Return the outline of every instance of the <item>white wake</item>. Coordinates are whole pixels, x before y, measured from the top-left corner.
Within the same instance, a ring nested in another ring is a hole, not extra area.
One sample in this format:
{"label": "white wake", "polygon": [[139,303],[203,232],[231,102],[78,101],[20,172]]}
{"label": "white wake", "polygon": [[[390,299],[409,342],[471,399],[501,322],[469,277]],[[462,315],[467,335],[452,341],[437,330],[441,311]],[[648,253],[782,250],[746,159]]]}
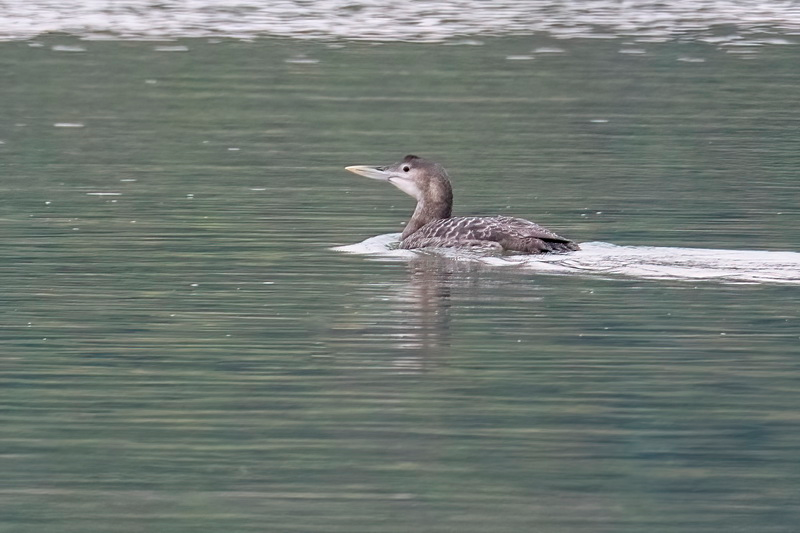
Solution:
{"label": "white wake", "polygon": [[499,267],[512,267],[547,273],[619,276],[647,279],[682,280],[716,280],[721,282],[800,284],[800,253],[784,251],[764,251],[642,246],[619,246],[602,242],[580,243],[581,250],[567,254],[521,255],[487,255],[471,251],[452,249],[429,249],[423,252],[397,249],[399,233],[392,233],[372,237],[360,243],[332,248],[337,251],[398,260],[411,259],[422,253],[433,253],[461,261],[472,261]]}

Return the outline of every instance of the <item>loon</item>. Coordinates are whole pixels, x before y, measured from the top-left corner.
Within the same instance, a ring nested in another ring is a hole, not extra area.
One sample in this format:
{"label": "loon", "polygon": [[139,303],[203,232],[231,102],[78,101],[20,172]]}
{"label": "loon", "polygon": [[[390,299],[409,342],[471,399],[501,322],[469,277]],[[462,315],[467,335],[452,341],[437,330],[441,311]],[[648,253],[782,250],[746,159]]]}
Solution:
{"label": "loon", "polygon": [[505,251],[531,254],[548,253],[559,253],[580,250],[577,244],[525,219],[505,216],[480,216],[452,217],[453,194],[449,177],[445,169],[437,163],[412,155],[408,155],[401,161],[393,165],[380,167],[358,165],[345,167],[349,171],[369,178],[388,182],[417,200],[416,209],[401,235],[400,249],[415,249],[429,247],[486,247]]}

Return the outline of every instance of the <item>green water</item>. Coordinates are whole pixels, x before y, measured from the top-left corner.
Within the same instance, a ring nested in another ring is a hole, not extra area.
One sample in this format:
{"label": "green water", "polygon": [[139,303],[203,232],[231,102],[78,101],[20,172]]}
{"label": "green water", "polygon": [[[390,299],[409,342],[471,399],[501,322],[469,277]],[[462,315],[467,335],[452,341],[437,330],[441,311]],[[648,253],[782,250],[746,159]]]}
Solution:
{"label": "green water", "polygon": [[[372,260],[328,249],[399,229],[414,205],[398,190],[345,173],[346,164],[388,164],[411,152],[444,162],[455,179],[457,214],[500,213],[529,217],[577,241],[750,250],[798,250],[798,48],[775,46],[734,54],[696,43],[636,44],[645,54],[618,53],[630,47],[617,40],[486,39],[483,46],[347,43],[343,46],[289,40],[181,42],[188,52],[157,52],[164,43],[87,41],[52,37],[39,43],[0,43],[0,218],[4,234],[0,263],[0,381],[0,531],[519,532],[794,532],[800,520],[800,362],[797,287],[533,274],[424,257],[411,261]],[[560,46],[564,53],[537,53],[534,60],[507,60],[541,46]],[[82,52],[52,50],[55,45],[84,47]]]}

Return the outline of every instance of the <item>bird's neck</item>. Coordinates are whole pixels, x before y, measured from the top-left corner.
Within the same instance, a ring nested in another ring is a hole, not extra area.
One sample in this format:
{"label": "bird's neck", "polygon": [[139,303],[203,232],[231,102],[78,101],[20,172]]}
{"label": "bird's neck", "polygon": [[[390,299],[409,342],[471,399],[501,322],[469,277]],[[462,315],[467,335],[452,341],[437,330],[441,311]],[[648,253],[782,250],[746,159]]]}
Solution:
{"label": "bird's neck", "polygon": [[449,197],[435,200],[433,199],[421,198],[418,202],[415,210],[411,218],[407,224],[400,239],[404,239],[411,235],[425,225],[434,220],[451,218],[452,209],[452,194]]}

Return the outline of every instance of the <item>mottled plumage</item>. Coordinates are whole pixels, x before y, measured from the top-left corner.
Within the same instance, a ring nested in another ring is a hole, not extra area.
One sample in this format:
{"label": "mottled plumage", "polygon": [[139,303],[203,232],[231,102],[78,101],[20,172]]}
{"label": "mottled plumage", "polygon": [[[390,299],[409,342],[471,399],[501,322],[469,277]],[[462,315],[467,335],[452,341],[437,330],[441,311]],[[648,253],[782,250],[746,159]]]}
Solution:
{"label": "mottled plumage", "polygon": [[439,219],[429,222],[401,241],[400,248],[413,249],[434,246],[459,247],[487,247],[527,253],[566,252],[580,249],[576,244],[530,221],[520,218],[501,216],[477,216],[473,217],[454,217],[446,219]]}
{"label": "mottled plumage", "polygon": [[374,179],[390,182],[417,200],[417,207],[402,234],[400,248],[413,249],[428,247],[484,247],[531,254],[553,252],[557,253],[579,250],[577,244],[525,219],[503,216],[485,216],[451,217],[453,197],[451,184],[445,169],[438,164],[410,154],[394,166],[382,167],[352,166],[346,170]]}

